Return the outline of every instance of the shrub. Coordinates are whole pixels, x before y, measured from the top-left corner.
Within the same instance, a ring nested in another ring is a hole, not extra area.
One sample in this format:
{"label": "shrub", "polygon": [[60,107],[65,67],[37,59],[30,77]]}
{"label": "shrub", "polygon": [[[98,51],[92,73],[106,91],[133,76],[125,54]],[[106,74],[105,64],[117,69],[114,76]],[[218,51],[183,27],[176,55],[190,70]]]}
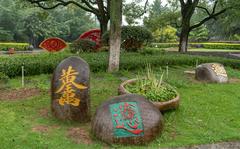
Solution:
{"label": "shrub", "polygon": [[177,29],[174,28],[170,26],[167,26],[160,29],[157,29],[157,30],[153,32],[154,41],[159,42],[172,42],[176,41],[178,37],[177,37],[176,33],[177,35]]}
{"label": "shrub", "polygon": [[2,72],[0,72],[0,89],[3,88],[7,87],[7,83],[9,79],[9,77],[7,75]]}
{"label": "shrub", "polygon": [[[240,44],[236,44],[222,43],[201,43],[203,46],[203,48],[210,49],[235,49],[240,50]],[[196,45],[196,43],[193,43],[193,45]]]}
{"label": "shrub", "polygon": [[[240,50],[240,44],[223,43],[222,43],[189,43],[189,47],[192,48],[199,48],[214,49],[229,49]],[[148,46],[158,48],[163,48],[178,47],[179,43],[153,43]]]}
{"label": "shrub", "polygon": [[147,55],[151,55],[161,52],[161,54],[165,54],[166,51],[164,49],[158,48],[149,47],[146,47],[142,48],[139,52],[140,54]]}
{"label": "shrub", "polygon": [[[152,40],[152,36],[150,31],[143,27],[139,26],[125,26],[123,27],[122,28],[122,48],[128,51],[134,52],[142,48],[143,44],[151,41]],[[109,31],[105,33],[102,38],[104,44],[108,44],[109,42]]]}
{"label": "shrub", "polygon": [[205,25],[204,25],[200,27],[195,29],[190,32],[189,41],[196,42],[203,41],[207,41],[209,38],[209,31]]}
{"label": "shrub", "polygon": [[23,51],[28,50],[29,44],[27,43],[0,43],[0,51],[3,50],[4,51],[8,51],[9,48],[13,48],[17,51]]}
{"label": "shrub", "polygon": [[140,49],[143,45],[143,44],[148,42],[152,40],[152,36],[150,31],[143,27],[139,26],[125,26],[122,28],[122,32],[123,48],[127,51],[136,51]]}
{"label": "shrub", "polygon": [[75,41],[70,45],[70,51],[73,53],[86,52],[90,52],[95,51],[95,49],[96,43],[90,40],[86,39],[79,39]]}
{"label": "shrub", "polygon": [[8,80],[9,78],[7,75],[2,72],[0,72],[0,78],[1,82],[3,80]]}
{"label": "shrub", "polygon": [[[127,70],[132,70],[141,69],[143,64],[151,64],[153,67],[158,66],[164,66],[168,65],[170,66],[177,65],[181,66],[184,65],[195,66],[197,60],[199,64],[200,63],[213,62],[218,62],[223,64],[227,66],[230,66],[234,68],[240,68],[240,60],[228,59],[224,58],[212,57],[194,56],[190,55],[169,53],[162,54],[162,52],[157,52],[152,55],[143,55],[138,53],[134,53],[128,52],[130,53],[122,53],[120,60],[120,69]],[[10,77],[21,76],[21,66],[24,65],[25,71],[25,75],[35,75],[53,73],[53,71],[60,62],[64,59],[75,54],[68,53],[64,52],[58,53],[46,53],[30,55],[20,55],[4,56],[0,56],[0,72],[4,73]],[[87,61],[90,66],[91,71],[93,72],[106,71],[108,64],[108,52],[101,52],[99,53],[80,53],[80,57]]]}
{"label": "shrub", "polygon": [[153,43],[149,45],[150,47],[159,48],[167,48],[174,47],[178,47],[179,43]]}

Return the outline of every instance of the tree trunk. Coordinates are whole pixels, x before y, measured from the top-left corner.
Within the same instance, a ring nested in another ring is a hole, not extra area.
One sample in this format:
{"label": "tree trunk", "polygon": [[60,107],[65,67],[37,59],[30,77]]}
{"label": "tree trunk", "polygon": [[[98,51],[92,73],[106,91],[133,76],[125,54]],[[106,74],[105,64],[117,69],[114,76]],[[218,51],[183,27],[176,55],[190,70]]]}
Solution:
{"label": "tree trunk", "polygon": [[122,0],[113,0],[111,1],[110,10],[111,8],[110,15],[110,45],[109,58],[109,62],[108,71],[111,72],[118,71],[119,69],[120,54],[121,38],[121,32],[122,14]]}
{"label": "tree trunk", "polygon": [[180,0],[181,4],[181,8],[182,22],[182,26],[180,38],[179,47],[179,52],[183,52],[183,53],[187,52],[188,44],[188,40],[189,34],[191,30],[191,26],[190,21],[193,14],[197,5],[198,5],[199,0],[197,0],[191,1],[193,0],[188,0],[185,2],[184,0]]}
{"label": "tree trunk", "polygon": [[180,36],[179,51],[180,52],[184,53],[187,52],[188,45],[188,41],[189,33],[190,29],[189,31],[190,26],[186,24],[183,24]]}
{"label": "tree trunk", "polygon": [[107,19],[98,19],[100,24],[101,36],[106,32],[108,28],[108,24],[109,20]]}

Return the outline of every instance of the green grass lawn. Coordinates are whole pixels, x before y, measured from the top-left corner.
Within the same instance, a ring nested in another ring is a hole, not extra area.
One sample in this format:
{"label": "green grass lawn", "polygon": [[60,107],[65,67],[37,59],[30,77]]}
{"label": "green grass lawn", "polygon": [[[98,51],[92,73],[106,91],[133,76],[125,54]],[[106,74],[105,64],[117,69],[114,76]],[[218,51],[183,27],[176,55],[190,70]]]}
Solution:
{"label": "green grass lawn", "polygon": [[[164,113],[165,127],[162,134],[157,137],[154,141],[147,145],[150,148],[168,147],[185,146],[195,144],[204,144],[222,141],[240,140],[240,121],[239,117],[240,109],[239,107],[240,103],[240,86],[238,83],[218,84],[207,84],[194,81],[193,78],[188,76],[183,73],[184,70],[191,70],[191,67],[171,67],[168,78],[165,75],[165,81],[175,86],[180,93],[181,97],[181,104],[179,109]],[[50,107],[50,96],[48,91],[50,84],[51,75],[40,75],[36,76],[26,77],[26,88],[34,87],[42,89],[41,95],[22,100],[14,101],[0,101],[0,139],[1,149],[36,149],[40,148],[59,149],[68,149],[114,147],[139,148],[139,146],[108,145],[99,141],[91,135],[92,143],[88,145],[83,143],[78,144],[68,137],[67,138],[68,129],[75,127],[79,127],[90,133],[90,123],[84,124],[80,124],[68,121],[64,122],[58,120],[51,116]],[[138,71],[122,71],[112,74],[101,72],[91,74],[91,110],[93,115],[99,105],[110,97],[117,95],[117,88],[122,78],[134,78],[138,73]],[[21,78],[12,78],[8,84],[8,89],[12,89],[21,88]],[[240,79],[240,71],[229,68],[227,68],[228,74],[231,78],[236,78]],[[33,131],[34,127],[43,126],[49,129],[45,132],[39,132]],[[49,110],[48,116],[41,116],[40,111],[44,109]],[[159,67],[155,69],[160,74]]]}

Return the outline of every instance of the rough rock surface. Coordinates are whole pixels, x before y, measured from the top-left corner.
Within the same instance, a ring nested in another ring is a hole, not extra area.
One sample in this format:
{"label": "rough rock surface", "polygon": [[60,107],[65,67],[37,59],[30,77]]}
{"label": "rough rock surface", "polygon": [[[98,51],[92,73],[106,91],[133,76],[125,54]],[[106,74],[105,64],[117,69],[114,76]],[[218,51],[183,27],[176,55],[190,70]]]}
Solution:
{"label": "rough rock surface", "polygon": [[134,94],[128,94],[124,95],[113,97],[105,102],[100,106],[98,108],[92,122],[92,131],[95,135],[99,139],[108,143],[133,144],[144,144],[152,140],[162,131],[163,127],[163,119],[162,115],[156,107],[152,103],[148,101],[142,96]]}
{"label": "rough rock surface", "polygon": [[206,64],[202,64],[198,66],[197,66],[196,70],[195,77],[197,80],[202,81],[213,83],[224,83],[228,82],[228,77],[225,69],[223,65],[218,63],[204,63]]}
{"label": "rough rock surface", "polygon": [[54,116],[62,120],[72,120],[81,122],[85,122],[90,120],[90,109],[89,88],[90,90],[89,81],[89,77],[90,73],[89,66],[85,61],[78,57],[69,57],[61,62],[57,67],[54,72],[52,80],[51,95],[52,95],[51,106],[52,112]]}

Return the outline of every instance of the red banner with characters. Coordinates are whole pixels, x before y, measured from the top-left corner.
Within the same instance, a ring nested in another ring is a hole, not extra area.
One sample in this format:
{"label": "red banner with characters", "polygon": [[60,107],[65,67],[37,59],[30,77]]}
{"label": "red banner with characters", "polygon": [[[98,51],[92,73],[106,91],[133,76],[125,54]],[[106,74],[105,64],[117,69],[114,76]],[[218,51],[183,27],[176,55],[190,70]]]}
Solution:
{"label": "red banner with characters", "polygon": [[39,47],[46,50],[50,52],[57,52],[62,50],[67,47],[67,45],[65,41],[59,38],[55,37],[51,38],[49,38],[40,43]]}

